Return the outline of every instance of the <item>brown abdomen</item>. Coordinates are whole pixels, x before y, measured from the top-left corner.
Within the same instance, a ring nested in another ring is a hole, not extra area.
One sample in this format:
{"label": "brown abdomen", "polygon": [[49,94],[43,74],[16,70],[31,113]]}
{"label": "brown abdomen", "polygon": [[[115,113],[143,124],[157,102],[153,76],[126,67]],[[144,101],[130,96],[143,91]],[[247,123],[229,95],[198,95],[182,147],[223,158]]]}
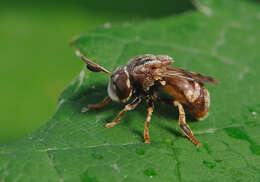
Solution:
{"label": "brown abdomen", "polygon": [[199,83],[195,81],[189,81],[185,79],[176,78],[176,79],[169,78],[168,80],[166,77],[166,85],[162,87],[165,90],[172,96],[177,100],[182,103],[186,106],[187,110],[195,119],[199,120],[203,119],[207,116],[210,104],[210,96],[208,91],[202,83]]}

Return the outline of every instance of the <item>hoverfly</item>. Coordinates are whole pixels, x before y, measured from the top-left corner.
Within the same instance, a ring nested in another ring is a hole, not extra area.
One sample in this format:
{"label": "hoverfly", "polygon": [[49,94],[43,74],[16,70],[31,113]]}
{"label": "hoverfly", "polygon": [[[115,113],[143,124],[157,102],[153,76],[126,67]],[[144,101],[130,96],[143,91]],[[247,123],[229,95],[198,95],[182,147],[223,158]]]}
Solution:
{"label": "hoverfly", "polygon": [[112,73],[99,65],[91,61],[82,55],[78,49],[75,53],[86,63],[89,70],[93,72],[103,72],[109,75],[110,79],[107,90],[108,96],[100,103],[93,105],[88,105],[88,109],[93,109],[100,108],[109,103],[111,100],[119,102],[126,102],[133,96],[133,101],[125,106],[119,113],[115,119],[111,122],[106,124],[105,127],[108,128],[115,126],[121,119],[125,112],[135,109],[138,104],[140,103],[142,98],[146,98],[147,106],[147,115],[144,128],[144,143],[150,143],[149,130],[149,126],[153,110],[154,110],[154,100],[162,101],[166,100],[158,97],[158,90],[161,89],[165,90],[169,95],[173,97],[171,104],[178,108],[179,112],[179,119],[178,123],[181,130],[197,147],[201,144],[194,136],[189,126],[186,122],[183,105],[185,105],[187,110],[195,119],[200,120],[206,117],[208,113],[210,104],[210,96],[208,90],[205,88],[204,83],[209,83],[217,85],[218,81],[214,78],[204,75],[179,68],[171,66],[170,65],[174,62],[172,58],[166,55],[157,55],[147,54],[134,57],[124,66],[120,66]]}

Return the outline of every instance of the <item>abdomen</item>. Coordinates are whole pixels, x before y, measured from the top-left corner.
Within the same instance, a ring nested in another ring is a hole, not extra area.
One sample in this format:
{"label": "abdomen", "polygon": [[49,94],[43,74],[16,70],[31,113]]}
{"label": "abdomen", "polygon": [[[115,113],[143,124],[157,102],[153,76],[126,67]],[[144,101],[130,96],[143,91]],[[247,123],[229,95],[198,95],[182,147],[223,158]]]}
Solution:
{"label": "abdomen", "polygon": [[167,79],[166,77],[166,85],[162,87],[163,89],[167,91],[167,93],[174,97],[175,100],[177,100],[186,106],[187,111],[196,119],[199,120],[204,119],[207,115],[209,110],[210,102],[210,96],[208,91],[205,87],[204,84],[196,82],[197,81],[189,81],[185,79],[171,79],[173,78]]}

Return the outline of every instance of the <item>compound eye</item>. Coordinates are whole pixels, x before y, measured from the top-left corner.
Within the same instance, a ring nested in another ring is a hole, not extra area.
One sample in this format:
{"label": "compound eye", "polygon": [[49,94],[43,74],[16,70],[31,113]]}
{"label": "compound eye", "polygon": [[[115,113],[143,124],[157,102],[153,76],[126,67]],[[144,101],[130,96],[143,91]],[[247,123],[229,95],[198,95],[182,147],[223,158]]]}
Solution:
{"label": "compound eye", "polygon": [[107,90],[109,97],[114,101],[118,101],[119,103],[120,100],[118,96],[117,95],[117,88],[112,79],[110,79]]}
{"label": "compound eye", "polygon": [[131,85],[129,77],[127,73],[124,69],[118,69],[111,77],[108,88],[108,93],[111,99],[115,101],[119,101],[124,102],[128,100],[131,97],[132,93],[132,85]]}

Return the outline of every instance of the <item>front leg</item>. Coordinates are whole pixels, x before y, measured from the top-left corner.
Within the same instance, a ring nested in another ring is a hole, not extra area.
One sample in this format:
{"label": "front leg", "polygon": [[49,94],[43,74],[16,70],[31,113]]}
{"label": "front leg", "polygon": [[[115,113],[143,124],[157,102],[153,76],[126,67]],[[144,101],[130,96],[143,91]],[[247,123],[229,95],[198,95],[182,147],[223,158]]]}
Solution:
{"label": "front leg", "polygon": [[175,101],[173,102],[174,106],[178,107],[179,111],[179,125],[184,134],[197,146],[200,146],[200,142],[194,137],[192,132],[189,126],[186,122],[184,109],[183,108],[180,102],[179,101]]}
{"label": "front leg", "polygon": [[132,103],[126,105],[123,110],[120,111],[120,112],[115,119],[111,122],[106,124],[105,127],[108,128],[115,126],[121,119],[125,112],[131,110],[135,109],[135,108],[141,101],[141,97],[136,97],[132,102]]}
{"label": "front leg", "polygon": [[90,104],[88,105],[88,109],[93,109],[102,108],[103,107],[111,101],[111,100],[109,96],[107,96],[101,103],[95,104]]}

